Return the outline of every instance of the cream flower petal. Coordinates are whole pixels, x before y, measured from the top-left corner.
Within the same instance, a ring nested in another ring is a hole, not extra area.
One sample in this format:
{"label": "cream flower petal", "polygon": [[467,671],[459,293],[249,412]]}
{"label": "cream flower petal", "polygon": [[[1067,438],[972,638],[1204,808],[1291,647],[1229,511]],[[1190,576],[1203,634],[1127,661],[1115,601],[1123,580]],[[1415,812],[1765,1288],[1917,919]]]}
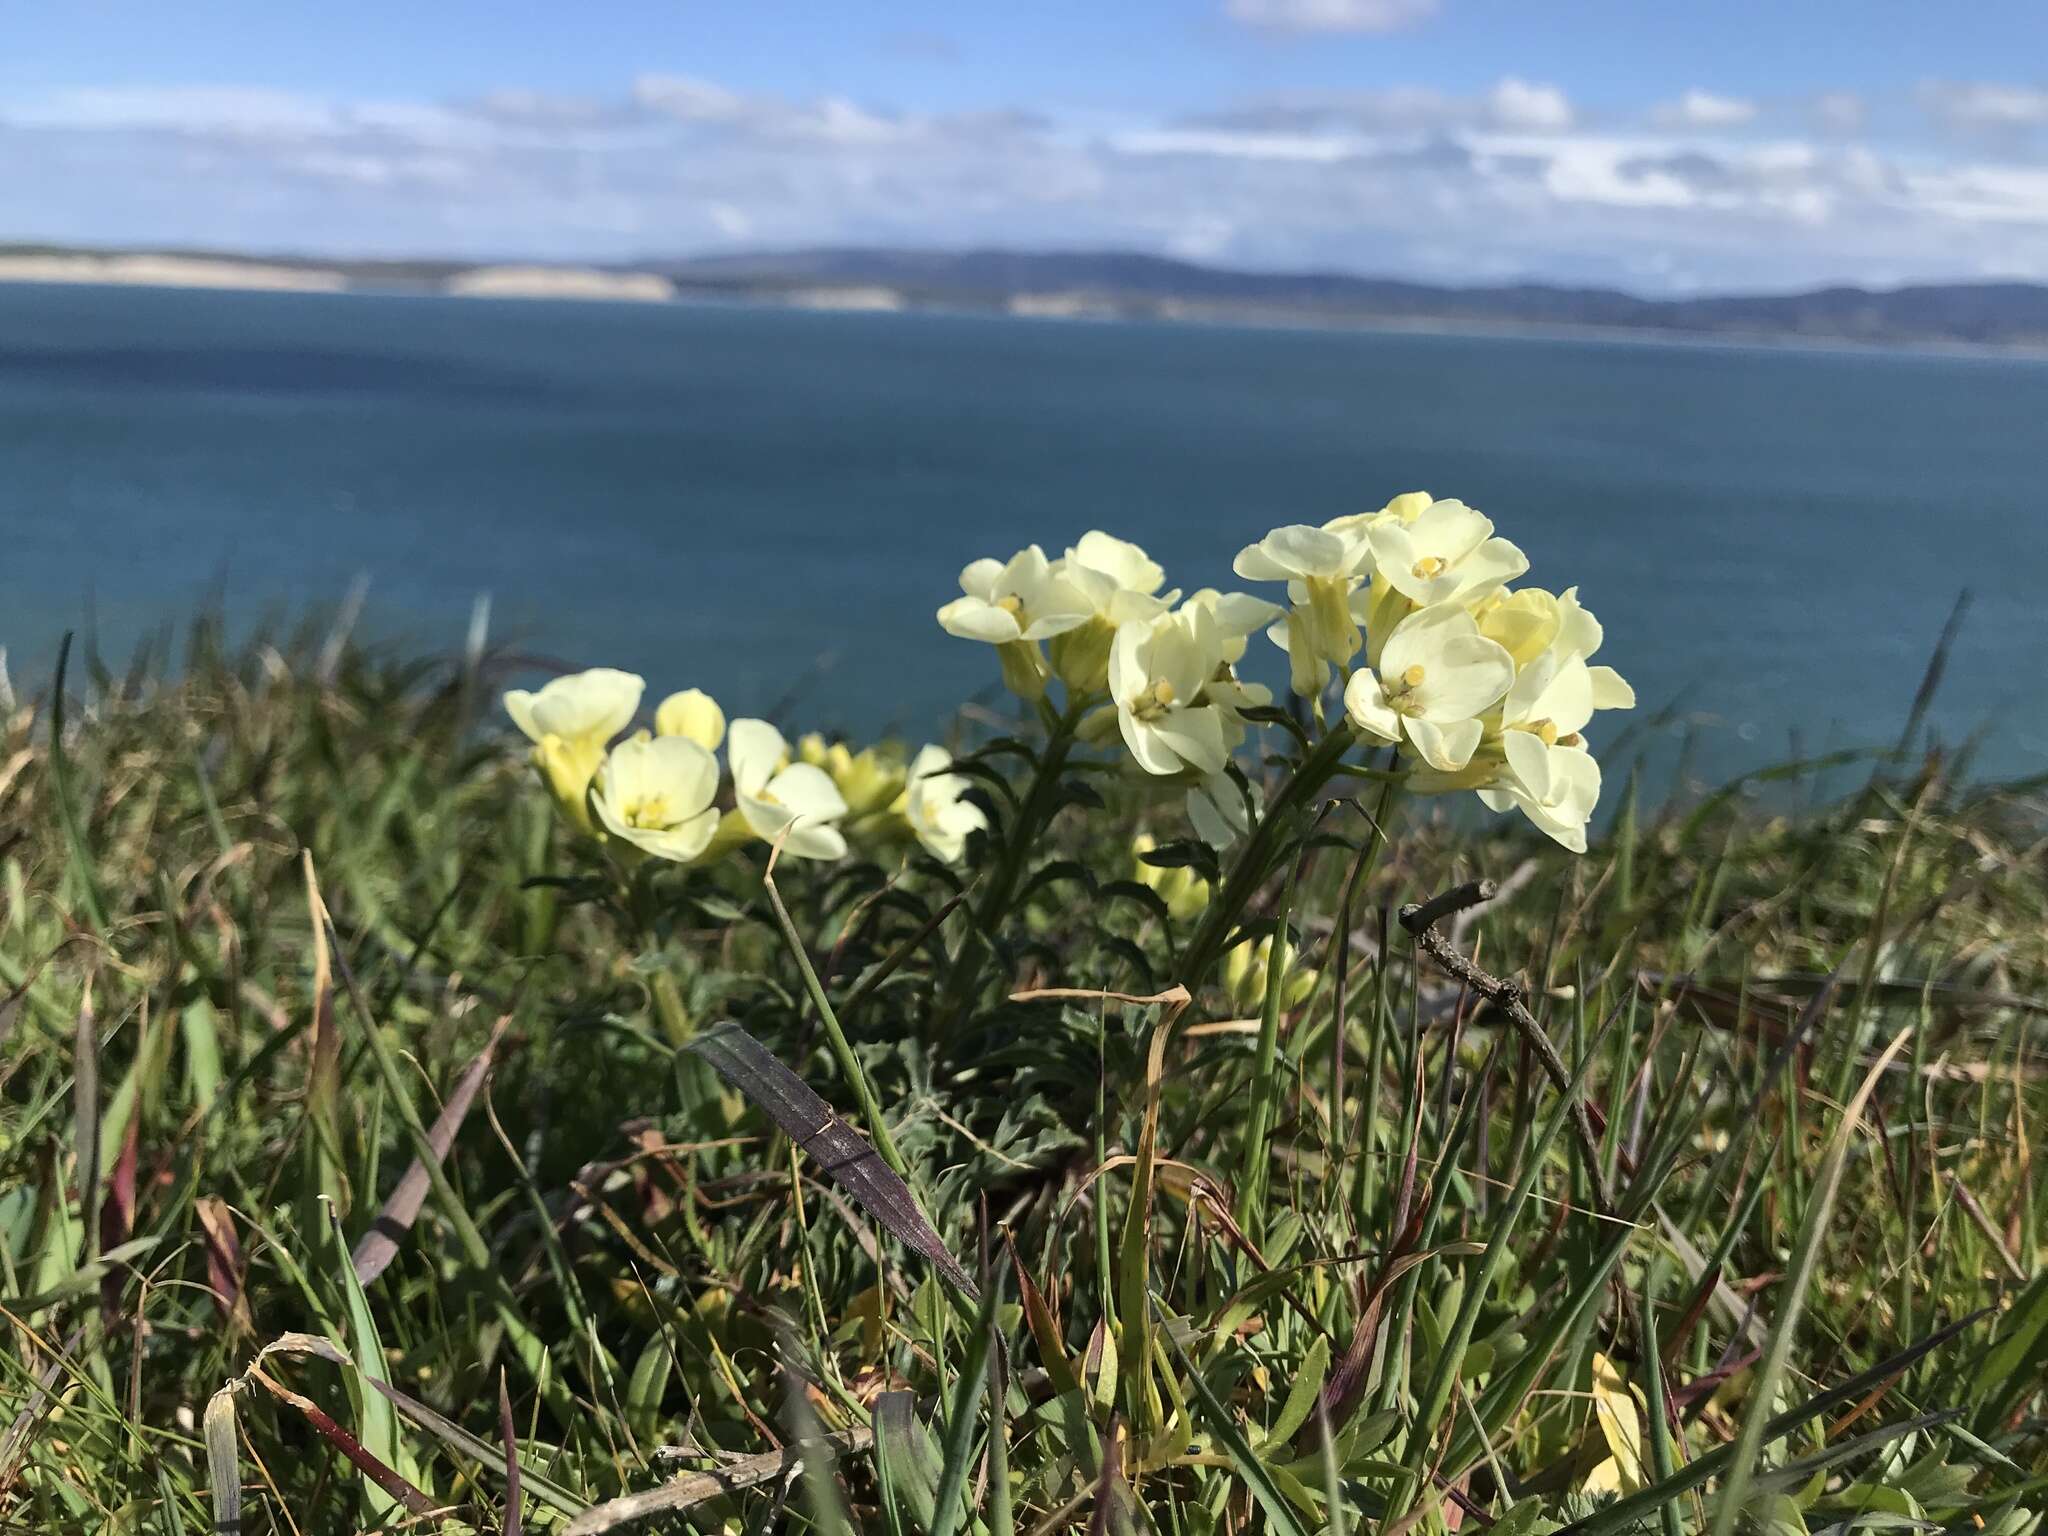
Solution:
{"label": "cream flower petal", "polygon": [[1352,547],[1342,536],[1310,525],[1298,524],[1274,528],[1261,541],[1242,550],[1232,566],[1235,573],[1246,580],[1284,580],[1294,577],[1322,576],[1335,577],[1351,575]]}
{"label": "cream flower petal", "polygon": [[1228,748],[1225,741],[1221,711],[1213,706],[1170,710],[1153,723],[1155,732],[1186,765],[1204,773],[1221,771],[1228,757]]}
{"label": "cream flower petal", "polygon": [[1594,665],[1587,668],[1593,708],[1597,710],[1636,708],[1636,693],[1614,668],[1604,665]]}
{"label": "cream flower petal", "polygon": [[942,628],[956,637],[998,644],[1022,639],[1023,631],[1013,614],[978,596],[963,596],[948,603],[937,611],[937,619]]}
{"label": "cream flower petal", "polygon": [[1208,775],[1187,793],[1187,809],[1196,834],[1204,843],[1219,850],[1229,847],[1249,830],[1251,813],[1242,790],[1226,771]]}
{"label": "cream flower petal", "polygon": [[1546,747],[1540,738],[1527,730],[1510,730],[1503,733],[1502,744],[1509,770],[1516,784],[1525,795],[1541,803],[1553,793],[1552,776],[1553,753],[1564,750]]}
{"label": "cream flower petal", "polygon": [[1344,695],[1347,716],[1355,726],[1380,741],[1395,742],[1401,739],[1402,717],[1387,704],[1383,687],[1375,674],[1369,669],[1361,668],[1352,675],[1345,688]]}
{"label": "cream flower petal", "polygon": [[[1516,796],[1516,802],[1537,828],[1571,851],[1582,853],[1586,850],[1586,827],[1596,807],[1602,785],[1598,764],[1586,751],[1562,748],[1547,748],[1550,789],[1544,797]],[[1509,732],[1509,739],[1528,732]]]}
{"label": "cream flower petal", "polygon": [[1456,563],[1457,593],[1466,602],[1487,594],[1528,571],[1529,562],[1524,552],[1504,538],[1492,538]]}
{"label": "cream flower petal", "polygon": [[1561,658],[1557,652],[1549,651],[1539,655],[1521,669],[1505,697],[1503,708],[1504,720],[1509,723],[1525,722],[1537,718],[1536,707],[1553,680],[1561,664]]}
{"label": "cream flower petal", "polygon": [[1144,594],[1156,593],[1165,580],[1165,570],[1138,545],[1098,530],[1092,530],[1084,535],[1069,552],[1069,561],[1110,577],[1120,589]]}
{"label": "cream flower petal", "polygon": [[1558,643],[1560,648],[1588,658],[1599,649],[1604,639],[1603,628],[1590,612],[1579,603],[1576,586],[1566,590],[1560,599],[1560,613],[1561,625]]}
{"label": "cream flower petal", "polygon": [[1454,604],[1438,604],[1416,610],[1394,627],[1383,648],[1379,670],[1387,677],[1398,678],[1412,666],[1427,667],[1438,659],[1441,648],[1453,636],[1478,635],[1477,625],[1468,612]]}
{"label": "cream flower petal", "polygon": [[1503,697],[1514,679],[1513,659],[1495,642],[1473,633],[1445,636],[1425,683],[1415,690],[1416,716],[1439,724],[1472,719]]}
{"label": "cream flower petal", "polygon": [[1498,594],[1478,617],[1481,632],[1507,649],[1519,666],[1526,667],[1545,652],[1557,637],[1560,626],[1558,599],[1538,588],[1527,588],[1510,594]]}
{"label": "cream flower petal", "polygon": [[656,709],[655,728],[658,736],[673,736],[691,740],[709,752],[715,752],[723,741],[727,720],[722,709],[711,696],[699,689],[692,688],[669,695]]}
{"label": "cream flower petal", "polygon": [[1409,527],[1397,523],[1374,524],[1365,531],[1372,558],[1375,584],[1388,584],[1413,601],[1426,603],[1433,582],[1415,573],[1425,554]]}
{"label": "cream flower petal", "polygon": [[1111,650],[1108,675],[1112,696],[1121,699],[1132,698],[1149,684],[1150,680],[1144,664],[1144,653],[1152,632],[1152,625],[1141,620],[1119,627]]}
{"label": "cream flower petal", "polygon": [[1448,499],[1433,503],[1406,524],[1422,553],[1433,555],[1450,565],[1458,562],[1480,547],[1495,532],[1492,521],[1460,500]]}
{"label": "cream flower petal", "polygon": [[1529,719],[1550,721],[1559,735],[1578,733],[1589,723],[1596,707],[1594,687],[1589,668],[1579,656],[1573,655],[1558,668],[1554,676],[1533,703]]}
{"label": "cream flower petal", "polygon": [[845,817],[849,808],[839,788],[824,770],[809,764],[796,763],[776,774],[767,785],[767,793],[796,816],[822,821],[836,820]]}
{"label": "cream flower petal", "polygon": [[517,727],[529,740],[539,743],[546,733],[540,730],[534,719],[533,707],[535,695],[529,690],[518,689],[506,691],[500,702]]}
{"label": "cream flower petal", "polygon": [[962,570],[958,581],[963,593],[992,602],[1005,571],[1005,563],[986,556],[973,561]]}
{"label": "cream flower petal", "polygon": [[1409,716],[1404,722],[1407,736],[1424,762],[1438,771],[1455,772],[1468,764],[1482,737],[1483,729],[1479,721],[1471,718],[1457,719],[1444,723]]}
{"label": "cream flower petal", "polygon": [[921,749],[909,767],[904,814],[921,846],[944,863],[956,862],[964,852],[968,835],[987,828],[987,817],[980,807],[961,798],[971,782],[965,775],[948,772],[953,758],[943,748],[931,744]]}
{"label": "cream flower petal", "polygon": [[756,795],[778,771],[790,755],[788,745],[781,732],[766,721],[744,718],[731,722],[726,747],[727,757],[737,791],[743,795]]}
{"label": "cream flower petal", "polygon": [[1180,758],[1149,724],[1127,711],[1118,710],[1118,722],[1124,741],[1141,768],[1154,775],[1165,775],[1179,772],[1182,766]]}
{"label": "cream flower petal", "polygon": [[505,707],[522,732],[537,743],[552,734],[572,743],[587,740],[607,741],[631,723],[644,690],[644,680],[637,675],[611,668],[596,668],[554,679],[536,692],[515,689],[504,696]]}

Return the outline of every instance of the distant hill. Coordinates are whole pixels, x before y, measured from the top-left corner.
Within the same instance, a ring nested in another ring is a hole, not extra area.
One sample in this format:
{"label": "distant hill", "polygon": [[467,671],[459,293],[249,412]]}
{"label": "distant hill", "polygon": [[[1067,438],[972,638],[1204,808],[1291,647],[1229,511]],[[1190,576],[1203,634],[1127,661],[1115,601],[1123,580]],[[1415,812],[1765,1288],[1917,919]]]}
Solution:
{"label": "distant hill", "polygon": [[880,248],[830,248],[649,262],[684,291],[771,293],[831,287],[893,288],[911,305],[1028,308],[1041,312],[1091,312],[1195,318],[1266,318],[1314,323],[1438,323],[1483,326],[1624,328],[1687,334],[1881,342],[1949,342],[1985,345],[2048,345],[2048,286],[2014,283],[1933,284],[1878,290],[1842,286],[1795,293],[1652,300],[1616,290],[1533,283],[1477,287],[1454,287],[1333,272],[1269,273],[1229,269],[1128,252],[917,251]]}
{"label": "distant hill", "polygon": [[1069,317],[1093,316],[1315,325],[1449,326],[1491,330],[1589,328],[1705,337],[2048,348],[2048,286],[2017,283],[1952,283],[1877,289],[1841,286],[1794,293],[1651,299],[1611,289],[1532,283],[1463,287],[1323,271],[1282,273],[1235,270],[1131,252],[930,251],[886,248],[826,248],[549,267],[528,262],[482,263],[438,259],[374,260],[190,250],[108,251],[28,244],[0,245],[0,276],[47,274],[52,263],[80,259],[107,264],[156,257],[205,269],[191,281],[223,287],[222,272],[308,273],[356,290],[501,294],[511,273],[522,275],[522,297],[555,297],[572,292],[643,298],[673,290],[677,296],[865,309],[944,308]]}

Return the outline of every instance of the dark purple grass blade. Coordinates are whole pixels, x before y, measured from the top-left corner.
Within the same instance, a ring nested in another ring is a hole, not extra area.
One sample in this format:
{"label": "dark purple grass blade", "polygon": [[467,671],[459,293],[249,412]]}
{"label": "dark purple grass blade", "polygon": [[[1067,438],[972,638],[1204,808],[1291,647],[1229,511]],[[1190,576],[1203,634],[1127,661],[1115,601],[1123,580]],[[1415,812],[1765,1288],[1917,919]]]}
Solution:
{"label": "dark purple grass blade", "polygon": [[978,1299],[978,1290],[927,1220],[906,1184],[885,1164],[878,1152],[796,1075],[737,1024],[727,1021],[702,1034],[686,1048],[711,1064],[720,1076],[764,1110],[785,1134],[891,1234],[934,1265],[946,1279],[967,1296]]}
{"label": "dark purple grass blade", "polygon": [[[430,1174],[424,1162],[416,1156],[353,1251],[352,1262],[358,1282],[366,1286],[374,1282],[396,1257],[400,1244],[416,1220],[431,1186]],[[463,1071],[428,1132],[428,1139],[438,1158],[446,1157],[492,1064],[496,1049],[511,1016],[499,1018],[487,1043]]]}

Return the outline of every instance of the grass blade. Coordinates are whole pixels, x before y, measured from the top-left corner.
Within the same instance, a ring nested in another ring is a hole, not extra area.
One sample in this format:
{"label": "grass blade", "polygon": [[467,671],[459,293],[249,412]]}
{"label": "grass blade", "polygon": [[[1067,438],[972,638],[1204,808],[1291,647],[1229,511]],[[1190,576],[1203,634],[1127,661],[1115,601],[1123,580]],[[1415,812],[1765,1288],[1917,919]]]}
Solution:
{"label": "grass blade", "polygon": [[1909,1025],[1899,1031],[1871,1068],[1845,1110],[1827,1151],[1781,1291],[1782,1300],[1763,1358],[1750,1386],[1751,1398],[1733,1450],[1730,1474],[1718,1497],[1709,1536],[1730,1536],[1755,1471],[1777,1384],[1786,1369],[1796,1326],[1827,1232],[1827,1222],[1841,1182],[1851,1138],[1885,1069],[1907,1042],[1916,1026]]}
{"label": "grass blade", "polygon": [[[1217,1396],[1169,1327],[1162,1326],[1158,1334],[1167,1340],[1207,1418],[1210,1429],[1263,1512],[1273,1536],[1309,1536],[1290,1500],[1245,1437],[1232,1412]],[[1153,1305],[1160,1307],[1156,1296]]]}

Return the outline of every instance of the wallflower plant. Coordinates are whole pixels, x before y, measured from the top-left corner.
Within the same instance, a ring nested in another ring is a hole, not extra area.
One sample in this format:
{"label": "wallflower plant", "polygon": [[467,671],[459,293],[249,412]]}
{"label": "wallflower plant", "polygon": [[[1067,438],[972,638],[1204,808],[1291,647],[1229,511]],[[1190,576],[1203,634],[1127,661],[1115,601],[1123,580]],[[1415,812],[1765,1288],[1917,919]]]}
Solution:
{"label": "wallflower plant", "polygon": [[[1613,668],[1590,661],[1604,635],[1576,592],[1512,587],[1529,560],[1470,505],[1410,491],[1371,511],[1273,529],[1234,557],[1238,577],[1276,587],[1285,604],[1251,592],[1168,589],[1165,570],[1138,545],[1096,529],[1051,559],[1040,545],[969,563],[936,619],[949,634],[995,647],[1002,681],[1039,721],[1037,744],[1006,737],[960,759],[933,745],[912,757],[807,735],[794,748],[774,724],[736,719],[694,687],[665,697],[646,731],[613,743],[635,717],[644,685],[632,674],[600,668],[505,698],[567,820],[629,861],[651,858],[694,869],[720,866],[751,842],[798,861],[840,862],[856,842],[869,852],[918,847],[941,865],[976,865],[971,922],[953,944],[938,1016],[966,1008],[1004,940],[1005,920],[1056,813],[1074,801],[1101,803],[1090,775],[1119,775],[1141,795],[1177,797],[1189,835],[1139,853],[1148,868],[1183,867],[1185,876],[1138,883],[1173,921],[1194,924],[1177,960],[1190,987],[1213,981],[1227,953],[1235,994],[1270,968],[1244,950],[1262,934],[1246,917],[1254,898],[1311,838],[1320,810],[1354,783],[1377,785],[1367,856],[1378,857],[1400,798],[1472,791],[1489,812],[1517,811],[1562,847],[1583,852],[1602,782],[1586,733],[1599,711],[1633,706],[1633,692]],[[1294,709],[1275,710],[1270,689],[1243,670],[1261,630],[1284,656]],[[997,766],[1006,755],[1031,764],[1021,785]],[[1262,762],[1247,753],[1255,729],[1267,753]]]}
{"label": "wallflower plant", "polygon": [[[1123,747],[1134,780],[1184,795],[1192,851],[1148,850],[1145,859],[1191,858],[1212,874],[1196,933],[1182,956],[1183,981],[1203,983],[1235,936],[1249,901],[1307,838],[1310,819],[1338,779],[1376,780],[1382,790],[1371,823],[1381,837],[1399,795],[1473,790],[1489,811],[1518,810],[1559,845],[1581,852],[1599,798],[1600,774],[1584,732],[1597,709],[1631,707],[1634,694],[1611,667],[1588,665],[1602,633],[1576,596],[1508,586],[1528,570],[1527,556],[1466,503],[1411,491],[1370,512],[1276,528],[1238,552],[1232,567],[1241,579],[1283,587],[1285,607],[1246,592],[1156,596],[1166,574],[1136,547],[1093,532],[1055,561],[1034,545],[1005,561],[978,559],[961,576],[968,595],[939,610],[946,630],[1030,653],[1003,659],[1004,681],[1040,714],[1047,736],[984,904],[992,921],[1022,869],[1073,746]],[[1115,623],[1106,669],[1046,667],[1034,659],[1037,639]],[[1261,628],[1285,656],[1297,713],[1281,714],[1263,685],[1239,675],[1250,635]],[[1253,726],[1273,727],[1280,777],[1266,797],[1239,752]],[[1065,688],[1064,709],[1048,703],[1046,688],[1055,675]],[[1142,601],[1117,615],[1116,591]]]}

